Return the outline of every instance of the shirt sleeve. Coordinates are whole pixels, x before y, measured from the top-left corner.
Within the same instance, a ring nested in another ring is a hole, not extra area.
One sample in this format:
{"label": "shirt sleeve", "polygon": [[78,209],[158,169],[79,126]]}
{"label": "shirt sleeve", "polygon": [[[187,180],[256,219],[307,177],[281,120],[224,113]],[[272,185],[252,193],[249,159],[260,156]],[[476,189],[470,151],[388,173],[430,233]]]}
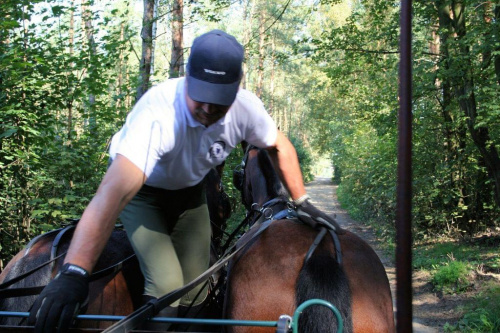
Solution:
{"label": "shirt sleeve", "polygon": [[246,94],[242,100],[245,109],[244,113],[246,116],[245,123],[244,140],[251,144],[260,148],[267,148],[275,145],[277,137],[277,127],[274,121],[266,110],[261,100],[256,96],[252,94]]}
{"label": "shirt sleeve", "polygon": [[153,170],[162,153],[161,144],[162,129],[158,121],[144,117],[135,117],[129,120],[126,125],[119,134],[120,138],[115,152],[126,157],[149,177]]}
{"label": "shirt sleeve", "polygon": [[165,111],[165,106],[161,111],[157,111],[155,95],[150,92],[155,89],[150,89],[139,101],[128,116],[125,124],[122,128],[113,138],[110,150],[110,155],[113,159],[118,153],[126,157],[149,177],[163,154],[171,148],[173,131],[168,129],[173,128],[173,121],[171,116],[162,118],[159,118],[161,114],[172,114]]}

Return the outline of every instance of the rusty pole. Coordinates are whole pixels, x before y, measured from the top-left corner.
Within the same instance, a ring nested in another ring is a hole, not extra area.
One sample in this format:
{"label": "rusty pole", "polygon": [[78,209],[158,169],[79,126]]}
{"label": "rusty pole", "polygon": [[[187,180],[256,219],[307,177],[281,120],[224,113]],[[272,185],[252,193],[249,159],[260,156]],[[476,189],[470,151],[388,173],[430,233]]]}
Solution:
{"label": "rusty pole", "polygon": [[412,190],[411,186],[412,138],[412,75],[411,34],[411,10],[412,0],[401,0],[400,33],[399,102],[399,124],[397,190],[396,225],[396,275],[397,281],[396,304],[397,308],[396,321],[397,332],[412,332],[412,255],[411,206]]}

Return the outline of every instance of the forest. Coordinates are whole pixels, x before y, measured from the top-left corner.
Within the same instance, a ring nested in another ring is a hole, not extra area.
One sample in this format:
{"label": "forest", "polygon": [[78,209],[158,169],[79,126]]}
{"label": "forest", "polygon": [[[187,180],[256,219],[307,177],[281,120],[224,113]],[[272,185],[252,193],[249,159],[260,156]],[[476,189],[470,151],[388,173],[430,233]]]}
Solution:
{"label": "forest", "polygon": [[[80,0],[1,0],[0,8],[0,268],[33,237],[61,226],[69,219],[78,218],[95,192],[108,164],[108,146],[112,135],[120,128],[133,105],[148,88],[169,78],[183,76],[192,41],[198,35],[217,27],[235,36],[245,48],[244,78],[241,85],[260,96],[279,128],[295,143],[306,180],[311,180],[321,159],[333,167],[342,203],[354,217],[373,220],[390,235],[394,234],[396,194],[399,39],[399,1],[391,0],[175,0]],[[454,237],[471,236],[500,227],[500,4],[496,1],[452,0],[414,1],[413,8],[413,229],[416,240],[446,235]],[[239,197],[231,183],[230,172],[241,160],[241,152],[235,152],[225,165],[225,185],[237,211]]]}

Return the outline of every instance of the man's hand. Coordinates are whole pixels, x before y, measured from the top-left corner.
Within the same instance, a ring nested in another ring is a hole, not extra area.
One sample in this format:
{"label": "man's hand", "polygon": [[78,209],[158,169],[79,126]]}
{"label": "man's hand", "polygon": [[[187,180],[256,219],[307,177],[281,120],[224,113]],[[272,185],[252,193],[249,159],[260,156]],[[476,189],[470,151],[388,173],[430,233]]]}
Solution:
{"label": "man's hand", "polygon": [[340,229],[336,221],[331,217],[321,211],[312,204],[309,200],[310,199],[308,195],[305,195],[300,198],[294,201],[299,219],[303,222],[311,226],[316,229],[322,226],[332,230],[340,230]]}
{"label": "man's hand", "polygon": [[67,263],[62,267],[60,272],[44,289],[35,302],[30,313],[28,320],[28,324],[35,326],[35,333],[50,332],[64,332],[68,330],[74,318],[82,307],[86,306],[88,301],[89,285],[89,274],[81,267]]}

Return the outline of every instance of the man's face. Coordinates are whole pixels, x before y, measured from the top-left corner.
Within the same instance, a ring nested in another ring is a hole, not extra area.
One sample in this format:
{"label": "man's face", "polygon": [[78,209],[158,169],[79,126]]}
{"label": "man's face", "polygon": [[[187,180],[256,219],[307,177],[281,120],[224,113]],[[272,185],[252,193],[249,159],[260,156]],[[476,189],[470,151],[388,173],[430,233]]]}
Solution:
{"label": "man's face", "polygon": [[229,111],[230,106],[225,106],[221,105],[204,103],[195,101],[190,98],[186,90],[186,100],[188,108],[191,113],[196,120],[207,127],[213,124],[223,117]]}

